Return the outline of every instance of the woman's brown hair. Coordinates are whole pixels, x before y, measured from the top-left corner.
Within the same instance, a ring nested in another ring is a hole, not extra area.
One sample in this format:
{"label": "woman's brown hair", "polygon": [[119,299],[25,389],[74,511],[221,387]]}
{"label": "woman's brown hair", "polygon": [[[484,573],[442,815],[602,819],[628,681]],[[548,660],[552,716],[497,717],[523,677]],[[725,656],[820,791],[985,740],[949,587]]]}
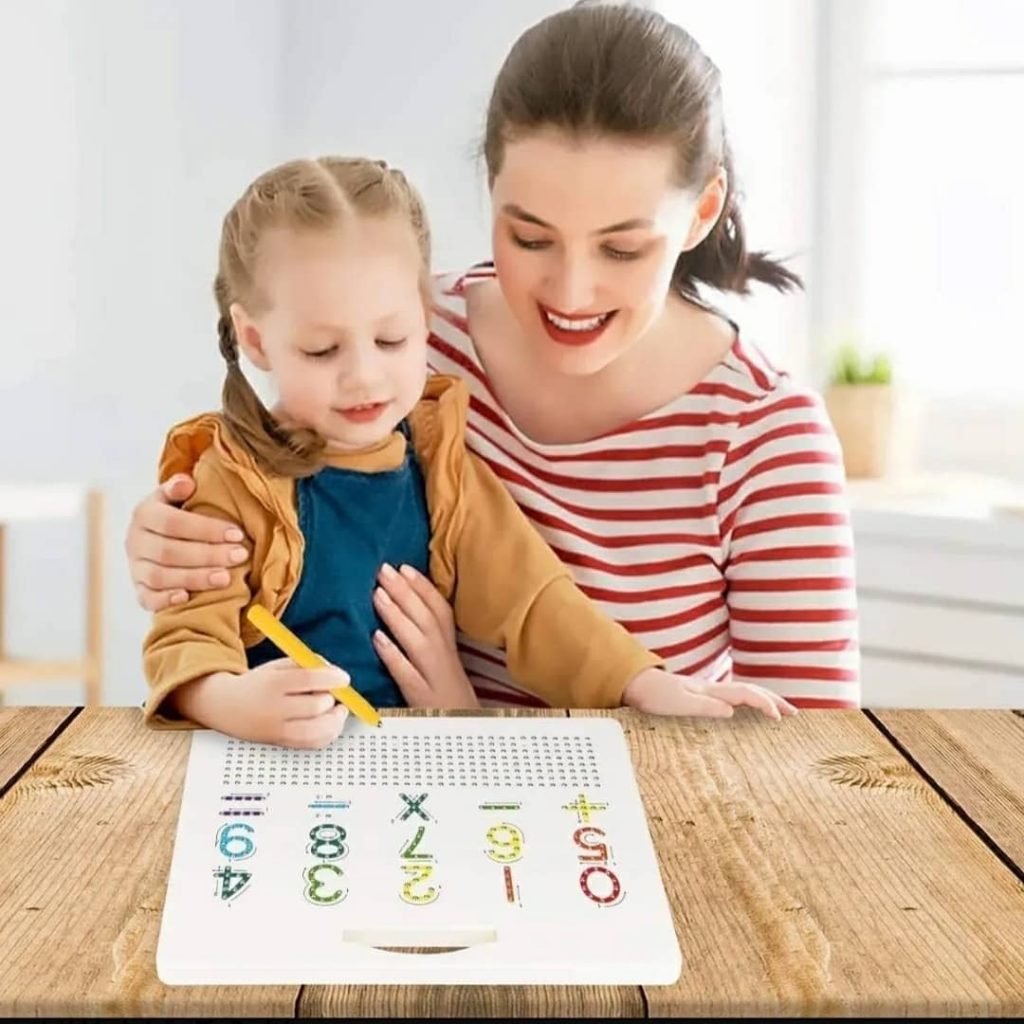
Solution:
{"label": "woman's brown hair", "polygon": [[324,157],[285,163],[261,175],[246,190],[224,218],[214,292],[218,308],[219,349],[228,367],[222,395],[223,415],[234,437],[265,470],[279,476],[304,477],[318,470],[325,440],[309,428],[290,428],[278,423],[253,390],[239,364],[239,346],[229,310],[236,301],[252,313],[267,308],[258,283],[260,244],[268,230],[285,228],[300,231],[336,230],[354,215],[377,216],[396,214],[407,217],[414,230],[423,260],[422,286],[426,295],[430,260],[429,226],[420,196],[402,173],[380,161],[356,158]]}
{"label": "woman's brown hair", "polygon": [[499,72],[488,108],[483,148],[490,185],[500,171],[506,143],[531,131],[553,126],[578,137],[605,135],[647,142],[665,140],[675,148],[678,186],[700,191],[722,166],[729,182],[724,210],[707,238],[677,259],[671,282],[682,294],[697,297],[697,281],[726,292],[749,293],[749,280],[759,280],[783,291],[802,284],[799,277],[765,252],[748,252],[731,150],[724,129],[719,70],[685,30],[653,11],[628,4],[583,2],[540,21],[517,39]]}

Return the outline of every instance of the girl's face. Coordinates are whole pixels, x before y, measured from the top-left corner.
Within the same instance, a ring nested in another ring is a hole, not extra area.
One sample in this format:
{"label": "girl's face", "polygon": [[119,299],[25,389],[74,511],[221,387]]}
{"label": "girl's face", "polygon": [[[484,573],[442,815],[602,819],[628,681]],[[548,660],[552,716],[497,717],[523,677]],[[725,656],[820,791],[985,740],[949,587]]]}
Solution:
{"label": "girl's face", "polygon": [[532,357],[558,372],[574,375],[595,374],[625,352],[654,325],[665,309],[674,267],[680,252],[697,244],[711,230],[722,204],[714,205],[720,185],[724,199],[724,178],[716,179],[700,198],[674,184],[675,152],[666,142],[647,146],[605,137],[577,140],[556,129],[543,129],[506,143],[503,164],[492,185],[494,259],[502,293],[521,326]]}
{"label": "girl's face", "polygon": [[257,276],[264,311],[252,316],[237,302],[231,311],[239,344],[256,366],[272,374],[280,398],[275,412],[288,424],[312,427],[336,450],[359,450],[387,438],[420,398],[425,384],[427,324],[420,284],[422,260],[412,227],[400,217],[358,217],[338,230],[304,231],[279,230],[268,233],[261,242]]}

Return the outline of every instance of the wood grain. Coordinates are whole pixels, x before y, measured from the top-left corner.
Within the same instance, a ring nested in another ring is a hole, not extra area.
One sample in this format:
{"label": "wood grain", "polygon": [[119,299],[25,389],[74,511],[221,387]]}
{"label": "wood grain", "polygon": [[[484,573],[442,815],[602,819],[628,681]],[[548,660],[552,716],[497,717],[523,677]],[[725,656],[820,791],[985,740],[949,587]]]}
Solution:
{"label": "wood grain", "polygon": [[[447,1017],[505,1018],[509,1019],[570,1016],[613,1017],[641,1017],[644,1009],[640,990],[636,987],[596,986],[407,986],[314,986],[304,987],[298,1005],[298,1015],[304,1017],[407,1017],[424,1018]],[[502,709],[484,712],[472,711],[465,714],[504,716],[565,716],[565,710],[534,710]],[[403,715],[435,715],[430,711],[403,710],[384,713]]]}
{"label": "wood grain", "polygon": [[932,711],[879,710],[871,713],[941,790],[1024,872],[1024,715],[1010,710],[954,710]]}
{"label": "wood grain", "polygon": [[46,745],[57,730],[73,713],[73,709],[64,707],[0,708],[0,793],[4,790],[15,776]]}
{"label": "wood grain", "polygon": [[155,976],[155,953],[189,744],[189,732],[151,730],[143,726],[141,710],[126,708],[86,708],[0,801],[0,1016],[233,1016],[293,1016],[298,987],[165,987]]}
{"label": "wood grain", "polygon": [[684,956],[684,974],[674,986],[644,988],[650,1016],[1017,1015],[1024,1013],[1024,888],[860,711],[816,711],[776,725],[743,710],[731,721],[657,719],[618,712],[626,730]]}

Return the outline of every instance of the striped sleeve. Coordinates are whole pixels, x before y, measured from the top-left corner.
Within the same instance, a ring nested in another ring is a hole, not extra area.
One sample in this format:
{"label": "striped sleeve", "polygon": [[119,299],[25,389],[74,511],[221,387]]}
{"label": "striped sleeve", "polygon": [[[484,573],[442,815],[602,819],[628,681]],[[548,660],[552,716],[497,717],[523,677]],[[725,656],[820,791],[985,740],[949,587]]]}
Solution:
{"label": "striped sleeve", "polygon": [[803,707],[860,707],[859,662],[853,543],[840,448],[819,397],[783,378],[741,412],[720,475],[718,511],[725,562],[734,679],[765,686]]}

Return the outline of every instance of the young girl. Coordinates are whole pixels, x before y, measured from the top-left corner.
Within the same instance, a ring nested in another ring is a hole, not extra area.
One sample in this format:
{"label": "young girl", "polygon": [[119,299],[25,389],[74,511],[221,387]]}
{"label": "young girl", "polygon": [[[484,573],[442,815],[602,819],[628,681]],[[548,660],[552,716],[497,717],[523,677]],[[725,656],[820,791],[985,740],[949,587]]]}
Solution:
{"label": "young girl", "polygon": [[[728,715],[733,704],[749,703],[775,719],[794,710],[787,702],[757,687],[734,684],[702,697],[705,685],[681,680],[654,666],[662,662],[588,601],[488,468],[465,448],[466,390],[452,377],[427,378],[430,237],[420,199],[401,174],[372,161],[330,158],[285,164],[263,175],[248,188],[224,220],[217,284],[220,350],[227,364],[223,414],[204,414],[177,426],[169,434],[160,473],[192,472],[197,484],[190,508],[240,523],[253,544],[251,567],[234,569],[228,589],[159,612],[144,645],[148,721],[198,723],[241,738],[299,746],[333,739],[330,728],[311,738],[294,722],[318,717],[330,695],[315,687],[279,689],[281,660],[246,622],[243,611],[254,601],[266,606],[380,708],[406,703],[378,655],[388,641],[378,614],[387,593],[375,587],[378,576],[426,574],[453,606],[455,625],[477,641],[503,647],[516,677],[553,705],[602,707],[626,705],[667,714],[698,706],[706,714]],[[275,382],[280,402],[271,413],[260,403],[238,365],[240,350]],[[316,673],[320,686],[339,686],[339,674]],[[475,703],[468,686],[457,703],[463,705]],[[336,712],[327,721],[339,729],[345,714]],[[411,702],[427,702],[428,694],[408,694]]]}
{"label": "young girl", "polygon": [[[432,369],[464,378],[472,395],[466,444],[490,465],[584,591],[680,675],[758,682],[803,707],[857,707],[860,699],[854,555],[840,451],[819,397],[771,365],[746,335],[701,299],[703,287],[746,294],[754,281],[785,290],[795,276],[763,253],[749,250],[723,114],[719,71],[687,33],[654,11],[620,4],[575,7],[544,19],[517,39],[499,73],[489,105],[484,147],[493,214],[493,264],[436,280],[429,355]],[[138,505],[125,542],[142,605],[152,610],[218,586],[239,539],[225,524],[173,507],[191,494],[192,482],[181,473]],[[506,671],[502,653],[463,636],[457,649],[449,632],[396,590],[388,619],[399,641],[407,624],[417,642],[384,653],[398,678],[449,681],[461,659],[481,700],[504,705],[541,702]]]}

